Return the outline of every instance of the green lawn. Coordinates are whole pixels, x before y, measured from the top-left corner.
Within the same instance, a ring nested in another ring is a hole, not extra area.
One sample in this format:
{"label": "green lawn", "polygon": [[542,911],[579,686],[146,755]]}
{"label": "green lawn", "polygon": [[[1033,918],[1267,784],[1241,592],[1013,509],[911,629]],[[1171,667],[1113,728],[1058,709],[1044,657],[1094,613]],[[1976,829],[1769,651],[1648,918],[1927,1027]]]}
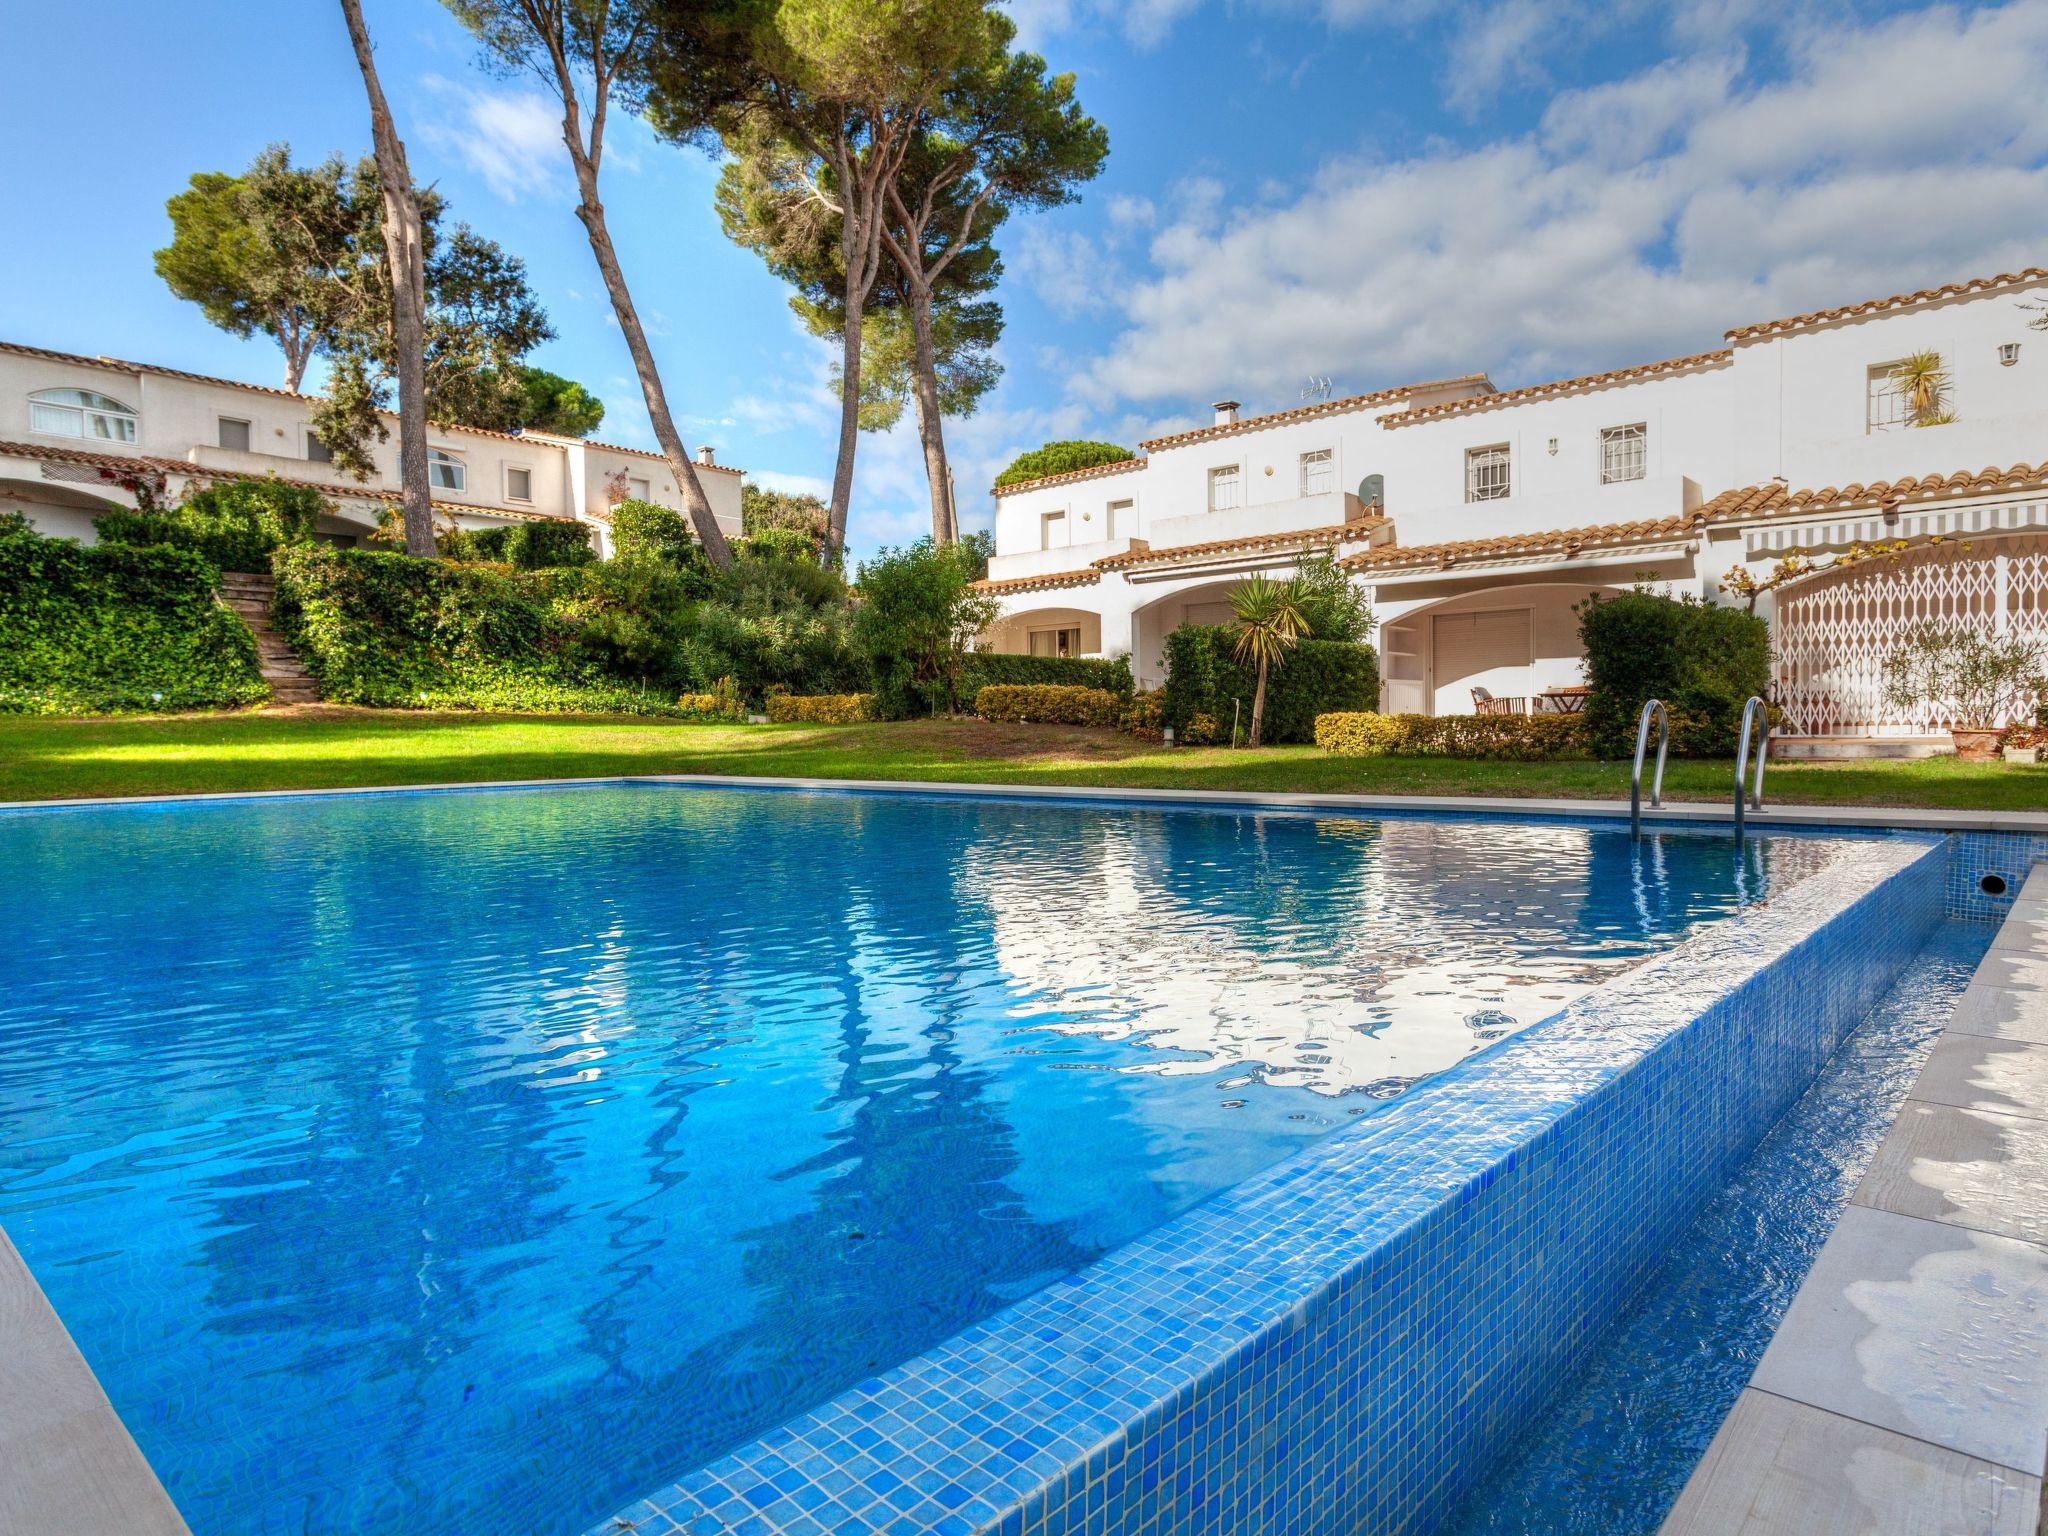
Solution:
{"label": "green lawn", "polygon": [[[1104,731],[931,720],[851,727],[697,725],[623,718],[514,717],[321,709],[170,717],[81,719],[0,717],[0,800],[681,772],[1102,786],[1624,798],[1629,766],[1621,763],[1485,763],[1432,759],[1337,759],[1304,746],[1248,751],[1219,748],[1162,748]],[[2048,767],[1973,766],[1937,759],[1905,763],[1771,765],[1770,798],[1780,802],[2048,810]],[[1725,799],[1729,794],[1730,764],[1672,762],[1665,787],[1670,798]]]}

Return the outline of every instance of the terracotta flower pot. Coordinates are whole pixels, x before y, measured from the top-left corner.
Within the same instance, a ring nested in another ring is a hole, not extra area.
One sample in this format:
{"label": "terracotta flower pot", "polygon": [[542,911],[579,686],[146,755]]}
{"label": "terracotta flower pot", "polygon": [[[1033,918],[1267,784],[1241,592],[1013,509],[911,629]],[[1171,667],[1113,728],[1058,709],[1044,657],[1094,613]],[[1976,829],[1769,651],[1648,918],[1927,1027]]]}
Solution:
{"label": "terracotta flower pot", "polygon": [[2002,732],[1994,728],[1957,728],[1950,731],[1958,759],[1965,762],[1993,762],[1999,759],[1999,744]]}

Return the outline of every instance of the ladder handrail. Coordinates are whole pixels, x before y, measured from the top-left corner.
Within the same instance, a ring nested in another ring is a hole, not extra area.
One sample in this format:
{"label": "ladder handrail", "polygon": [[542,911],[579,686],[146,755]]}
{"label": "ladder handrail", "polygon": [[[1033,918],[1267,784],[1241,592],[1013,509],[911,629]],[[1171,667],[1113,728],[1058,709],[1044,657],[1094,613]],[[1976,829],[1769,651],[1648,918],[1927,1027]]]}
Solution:
{"label": "ladder handrail", "polygon": [[[1743,833],[1746,809],[1761,809],[1763,805],[1763,786],[1768,747],[1769,718],[1764,699],[1752,695],[1746,702],[1743,710],[1734,777],[1734,833],[1739,843]],[[1745,779],[1749,774],[1753,721],[1762,720],[1762,730],[1757,734],[1754,770],[1745,805]]]}
{"label": "ladder handrail", "polygon": [[1661,699],[1652,698],[1645,702],[1640,716],[1634,757],[1631,790],[1631,838],[1639,842],[1641,836],[1641,799],[1642,775],[1650,725],[1653,713],[1659,727],[1658,747],[1651,799],[1651,809],[1661,809],[1661,786],[1668,751],[1669,731],[1668,714]]}

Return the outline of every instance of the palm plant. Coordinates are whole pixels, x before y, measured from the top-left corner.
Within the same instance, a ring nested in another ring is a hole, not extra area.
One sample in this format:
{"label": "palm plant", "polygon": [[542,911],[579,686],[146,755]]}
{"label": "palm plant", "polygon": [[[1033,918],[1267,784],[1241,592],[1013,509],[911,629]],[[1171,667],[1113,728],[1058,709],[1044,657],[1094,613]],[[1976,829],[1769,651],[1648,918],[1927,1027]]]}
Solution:
{"label": "palm plant", "polygon": [[1301,595],[1293,583],[1281,584],[1256,574],[1235,587],[1229,597],[1235,619],[1234,657],[1242,664],[1256,666],[1256,680],[1249,743],[1253,749],[1260,745],[1269,668],[1279,663],[1306,627]]}
{"label": "palm plant", "polygon": [[1892,379],[1910,420],[1917,426],[1945,424],[1955,418],[1944,406],[1948,377],[1940,353],[1922,350],[1903,359],[1892,368]]}

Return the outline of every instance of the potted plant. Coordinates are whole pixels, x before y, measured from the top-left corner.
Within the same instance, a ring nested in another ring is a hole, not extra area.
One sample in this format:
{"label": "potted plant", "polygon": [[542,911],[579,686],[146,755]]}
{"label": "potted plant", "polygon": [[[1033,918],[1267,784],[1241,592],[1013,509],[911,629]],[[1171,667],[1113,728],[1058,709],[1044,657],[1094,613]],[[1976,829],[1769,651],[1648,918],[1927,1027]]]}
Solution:
{"label": "potted plant", "polygon": [[2004,733],[2001,744],[2004,759],[2008,764],[2033,765],[2040,763],[2042,750],[2048,743],[2048,729],[2037,726],[2015,726]]}
{"label": "potted plant", "polygon": [[1885,663],[1885,695],[1888,703],[1902,709],[1935,711],[1951,719],[1950,733],[1960,761],[1995,762],[2003,724],[2032,710],[2044,687],[2038,644],[2018,635],[1989,633],[1977,628],[1928,621],[1913,629]]}

